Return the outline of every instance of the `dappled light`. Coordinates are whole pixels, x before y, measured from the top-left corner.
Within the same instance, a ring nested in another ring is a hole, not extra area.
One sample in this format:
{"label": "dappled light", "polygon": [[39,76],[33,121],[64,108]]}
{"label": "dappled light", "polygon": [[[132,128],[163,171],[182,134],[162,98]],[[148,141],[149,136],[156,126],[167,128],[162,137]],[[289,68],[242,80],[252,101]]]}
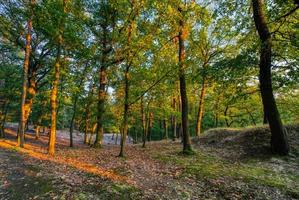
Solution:
{"label": "dappled light", "polygon": [[299,89],[299,57],[298,38],[299,0],[242,0],[173,0],[169,1],[145,0],[38,0],[0,0],[0,200],[59,199],[63,200],[108,199],[143,200],[240,199],[299,199]]}
{"label": "dappled light", "polygon": [[112,171],[103,169],[101,167],[77,161],[75,158],[66,158],[54,157],[47,154],[47,150],[45,150],[45,147],[40,147],[35,145],[27,144],[24,145],[24,148],[19,148],[16,141],[14,141],[2,139],[1,141],[0,139],[0,148],[3,148],[11,150],[15,150],[18,152],[23,153],[31,157],[42,160],[46,161],[50,161],[59,164],[67,165],[83,171],[87,173],[89,173],[110,179],[114,181],[118,181],[132,184],[133,182],[128,179],[127,177],[123,176],[117,174]]}

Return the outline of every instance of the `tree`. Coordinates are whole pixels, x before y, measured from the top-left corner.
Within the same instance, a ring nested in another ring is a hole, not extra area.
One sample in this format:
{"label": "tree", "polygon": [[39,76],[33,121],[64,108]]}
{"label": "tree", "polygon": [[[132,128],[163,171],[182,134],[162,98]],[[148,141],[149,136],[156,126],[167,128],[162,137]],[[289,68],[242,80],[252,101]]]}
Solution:
{"label": "tree", "polygon": [[31,15],[29,19],[28,18],[27,27],[26,41],[25,50],[25,55],[23,69],[23,82],[21,100],[21,112],[19,125],[18,144],[19,146],[23,148],[24,146],[25,127],[26,121],[25,110],[26,112],[25,103],[26,99],[27,91],[28,72],[30,55],[31,47],[31,38],[32,22],[33,8],[32,8],[36,1],[32,0],[30,5],[31,9],[30,8]]}
{"label": "tree", "polygon": [[289,150],[288,140],[285,129],[283,127],[277,107],[273,93],[271,77],[271,69],[272,49],[272,45],[271,34],[268,27],[267,22],[266,16],[264,10],[264,4],[263,0],[252,0],[253,11],[253,15],[256,28],[259,35],[260,43],[260,61],[259,65],[260,71],[259,77],[261,94],[264,110],[269,123],[270,128],[271,132],[271,148],[273,152],[284,155],[288,154]]}
{"label": "tree", "polygon": [[186,84],[185,75],[185,40],[188,34],[185,26],[184,17],[184,12],[182,7],[179,7],[178,10],[180,14],[179,25],[179,36],[178,34],[179,42],[179,71],[180,91],[181,96],[182,116],[182,128],[183,148],[183,153],[189,154],[192,151],[190,138],[189,134],[188,119],[188,101]]}

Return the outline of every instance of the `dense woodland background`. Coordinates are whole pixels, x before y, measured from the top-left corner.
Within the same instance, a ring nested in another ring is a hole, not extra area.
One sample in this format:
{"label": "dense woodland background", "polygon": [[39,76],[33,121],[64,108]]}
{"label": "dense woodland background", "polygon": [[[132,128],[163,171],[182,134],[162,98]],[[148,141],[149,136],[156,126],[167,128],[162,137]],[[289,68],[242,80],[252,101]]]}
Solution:
{"label": "dense woodland background", "polygon": [[[299,77],[299,44],[298,1],[284,0],[264,1],[260,0],[246,1],[221,0],[201,1],[174,1],[105,0],[101,1],[91,0],[33,0],[29,1],[1,0],[0,9],[0,58],[1,136],[4,137],[4,123],[9,122],[19,122],[19,143],[22,147],[25,124],[34,126],[38,136],[40,129],[50,127],[50,153],[54,153],[55,137],[56,129],[70,129],[71,137],[74,129],[85,133],[85,142],[95,146],[101,146],[103,133],[114,133],[119,132],[130,135],[136,143],[154,140],[183,138],[184,150],[190,150],[188,145],[189,137],[199,135],[206,130],[217,127],[235,127],[256,126],[267,122],[270,115],[279,120],[279,115],[264,113],[260,90],[259,75],[262,67],[260,55],[268,41],[272,50],[270,61],[272,72],[272,87],[281,120],[284,124],[298,122],[299,104],[299,93],[298,89]],[[259,29],[257,18],[261,14],[261,23],[265,22],[269,32],[265,41]],[[95,142],[88,139],[94,133]],[[279,152],[284,154],[288,150]]]}

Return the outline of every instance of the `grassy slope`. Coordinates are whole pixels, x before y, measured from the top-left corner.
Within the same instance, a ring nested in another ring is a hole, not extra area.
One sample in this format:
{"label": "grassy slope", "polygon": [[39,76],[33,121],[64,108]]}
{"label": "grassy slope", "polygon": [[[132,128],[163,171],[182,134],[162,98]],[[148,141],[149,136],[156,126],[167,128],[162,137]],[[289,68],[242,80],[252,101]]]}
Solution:
{"label": "grassy slope", "polygon": [[[223,190],[227,189],[225,185],[231,185],[236,188],[239,187],[233,183],[241,185],[244,183],[247,185],[242,192],[246,197],[246,187],[267,187],[265,188],[267,194],[263,198],[268,198],[278,192],[282,192],[291,198],[299,198],[299,159],[298,155],[299,125],[290,125],[285,128],[287,128],[292,150],[290,156],[284,157],[274,156],[270,154],[269,149],[270,134],[268,129],[264,126],[244,129],[229,129],[223,128],[209,130],[200,137],[192,139],[197,148],[195,156],[191,156],[185,157],[173,154],[158,154],[157,158],[167,163],[172,163],[182,166],[184,170],[183,176],[195,176],[199,179],[213,180],[223,182]],[[278,190],[271,194],[272,189]],[[257,192],[262,191],[259,188]]]}

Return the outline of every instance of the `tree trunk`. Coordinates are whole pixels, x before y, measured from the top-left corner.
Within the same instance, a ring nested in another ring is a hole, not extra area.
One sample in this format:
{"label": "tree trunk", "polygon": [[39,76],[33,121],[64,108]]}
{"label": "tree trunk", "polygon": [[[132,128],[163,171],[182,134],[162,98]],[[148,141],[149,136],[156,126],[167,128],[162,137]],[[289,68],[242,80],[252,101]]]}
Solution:
{"label": "tree trunk", "polygon": [[37,86],[36,79],[36,72],[37,68],[36,67],[32,67],[32,69],[28,71],[30,71],[30,77],[28,79],[29,85],[26,98],[25,101],[25,123],[27,123],[30,115],[33,103],[33,100],[36,95],[36,90]]}
{"label": "tree trunk", "polygon": [[142,147],[145,148],[146,138],[147,137],[146,132],[147,134],[146,127],[146,118],[144,110],[144,106],[143,97],[141,97],[141,105],[140,103],[141,107],[141,116],[142,128],[143,134],[142,139],[143,143]]}
{"label": "tree trunk", "polygon": [[105,90],[107,82],[106,68],[103,64],[100,70],[99,78],[100,80],[99,92],[98,99],[99,97],[98,103],[97,122],[98,126],[97,127],[96,134],[96,138],[94,144],[95,147],[101,147],[102,143],[103,135],[103,118],[105,110],[106,94],[106,90]]}
{"label": "tree trunk", "polygon": [[84,140],[84,144],[88,144],[88,135],[89,131],[90,127],[89,129],[90,123],[90,110],[89,105],[87,105],[86,110],[85,126]]}
{"label": "tree trunk", "polygon": [[[176,126],[177,126],[176,116],[174,114],[172,117],[172,129],[173,136],[172,138],[174,142],[176,140],[177,130]],[[173,97],[172,107],[174,112],[176,111],[176,99],[177,98]]]}
{"label": "tree trunk", "polygon": [[3,106],[3,110],[2,115],[3,115],[0,123],[0,138],[5,138],[5,124],[8,111],[9,107],[9,102],[5,102]]}
{"label": "tree trunk", "polygon": [[[186,88],[185,71],[185,45],[184,43],[186,35],[186,30],[185,25],[183,19],[180,19],[179,23],[180,27],[179,34],[179,70],[180,90],[181,97],[182,115],[182,128],[183,136],[182,134],[183,140],[183,153],[188,153],[192,151],[190,138],[188,127],[188,101]],[[182,10],[180,7],[179,10],[182,14]]]}
{"label": "tree trunk", "polygon": [[230,126],[232,122],[230,123],[229,124],[227,113],[229,109],[229,108],[228,104],[225,109],[224,114],[226,125],[227,127],[231,127]]}
{"label": "tree trunk", "polygon": [[204,74],[203,77],[201,89],[201,93],[200,96],[198,112],[196,126],[196,136],[200,136],[201,132],[201,127],[203,115],[204,109],[204,104],[206,89],[206,78]]}
{"label": "tree trunk", "polygon": [[[131,65],[131,59],[133,59],[131,55],[131,51],[129,49],[127,56],[127,60],[125,72],[124,76],[125,92],[124,106],[123,125],[123,131],[121,139],[121,146],[120,150],[119,157],[124,157],[124,148],[126,140],[126,137],[128,133],[128,124],[129,106],[129,73]],[[133,27],[132,25],[133,21],[130,21],[128,27],[128,33],[127,44],[130,49],[132,32]],[[134,0],[132,3],[132,10],[134,10]]]}
{"label": "tree trunk", "polygon": [[107,61],[108,53],[109,53],[107,45],[108,41],[107,35],[108,33],[108,29],[107,25],[103,25],[102,28],[103,28],[102,49],[101,66],[99,74],[99,80],[100,82],[98,94],[98,102],[97,121],[97,125],[98,123],[96,134],[96,138],[94,143],[94,147],[101,147],[103,138],[104,131],[103,133],[104,127],[104,117],[105,109],[106,97],[107,91],[106,93],[107,77],[107,71],[106,73],[107,67]]}
{"label": "tree trunk", "polygon": [[74,125],[74,121],[76,117],[76,113],[77,107],[78,96],[76,94],[74,103],[73,108],[73,114],[71,119],[70,128],[70,147],[73,147],[73,135]]}
{"label": "tree trunk", "polygon": [[265,110],[263,113],[263,124],[268,124],[267,116],[266,115]]}
{"label": "tree trunk", "polygon": [[55,151],[56,135],[57,112],[58,102],[57,97],[58,99],[58,88],[60,73],[60,67],[61,47],[59,46],[57,51],[57,55],[55,63],[55,68],[53,86],[51,93],[51,125],[49,137],[49,143],[48,152],[50,155],[54,155]]}
{"label": "tree trunk", "polygon": [[129,103],[129,72],[130,66],[128,65],[126,66],[125,75],[125,100],[124,107],[123,124],[123,128],[121,140],[121,147],[119,155],[121,157],[125,156],[124,155],[124,148],[128,131],[128,121]]}
{"label": "tree trunk", "polygon": [[147,133],[147,137],[148,141],[151,141],[152,134],[153,120],[153,113],[151,112],[149,112],[148,119],[148,124]]}
{"label": "tree trunk", "polygon": [[40,136],[40,127],[41,126],[37,125],[35,131],[35,139],[38,140]]}
{"label": "tree trunk", "polygon": [[[57,53],[54,70],[54,79],[52,84],[51,97],[50,104],[51,102],[51,124],[49,138],[49,143],[48,152],[50,155],[54,155],[55,151],[56,137],[57,119],[58,105],[58,89],[60,77],[61,57],[61,53],[63,45],[64,28],[65,24],[64,23],[64,19],[60,22],[59,26],[59,30],[57,49]],[[63,12],[65,13],[68,11],[66,11],[68,0],[63,0]]]}
{"label": "tree trunk", "polygon": [[286,132],[282,124],[273,93],[271,75],[272,44],[271,35],[268,27],[266,17],[264,11],[265,8],[263,0],[252,0],[253,12],[254,22],[260,38],[261,44],[261,50],[260,61],[259,65],[260,71],[259,77],[261,94],[263,105],[269,124],[271,132],[271,148],[273,153],[277,153],[283,155],[287,155],[289,152],[289,146],[287,137]]}
{"label": "tree trunk", "polygon": [[88,144],[90,145],[94,144],[92,142],[93,136],[95,133],[97,127],[97,123],[95,123],[92,128],[89,138],[89,140]]}
{"label": "tree trunk", "polygon": [[[24,145],[25,125],[26,123],[25,113],[26,113],[25,105],[26,101],[27,89],[28,73],[29,65],[31,49],[31,40],[32,20],[32,16],[31,16],[27,23],[26,45],[25,48],[25,57],[23,67],[23,82],[22,86],[21,105],[21,112],[19,126],[18,142],[18,146],[22,147],[23,149]],[[31,1],[31,5],[33,5],[34,1]]]}

